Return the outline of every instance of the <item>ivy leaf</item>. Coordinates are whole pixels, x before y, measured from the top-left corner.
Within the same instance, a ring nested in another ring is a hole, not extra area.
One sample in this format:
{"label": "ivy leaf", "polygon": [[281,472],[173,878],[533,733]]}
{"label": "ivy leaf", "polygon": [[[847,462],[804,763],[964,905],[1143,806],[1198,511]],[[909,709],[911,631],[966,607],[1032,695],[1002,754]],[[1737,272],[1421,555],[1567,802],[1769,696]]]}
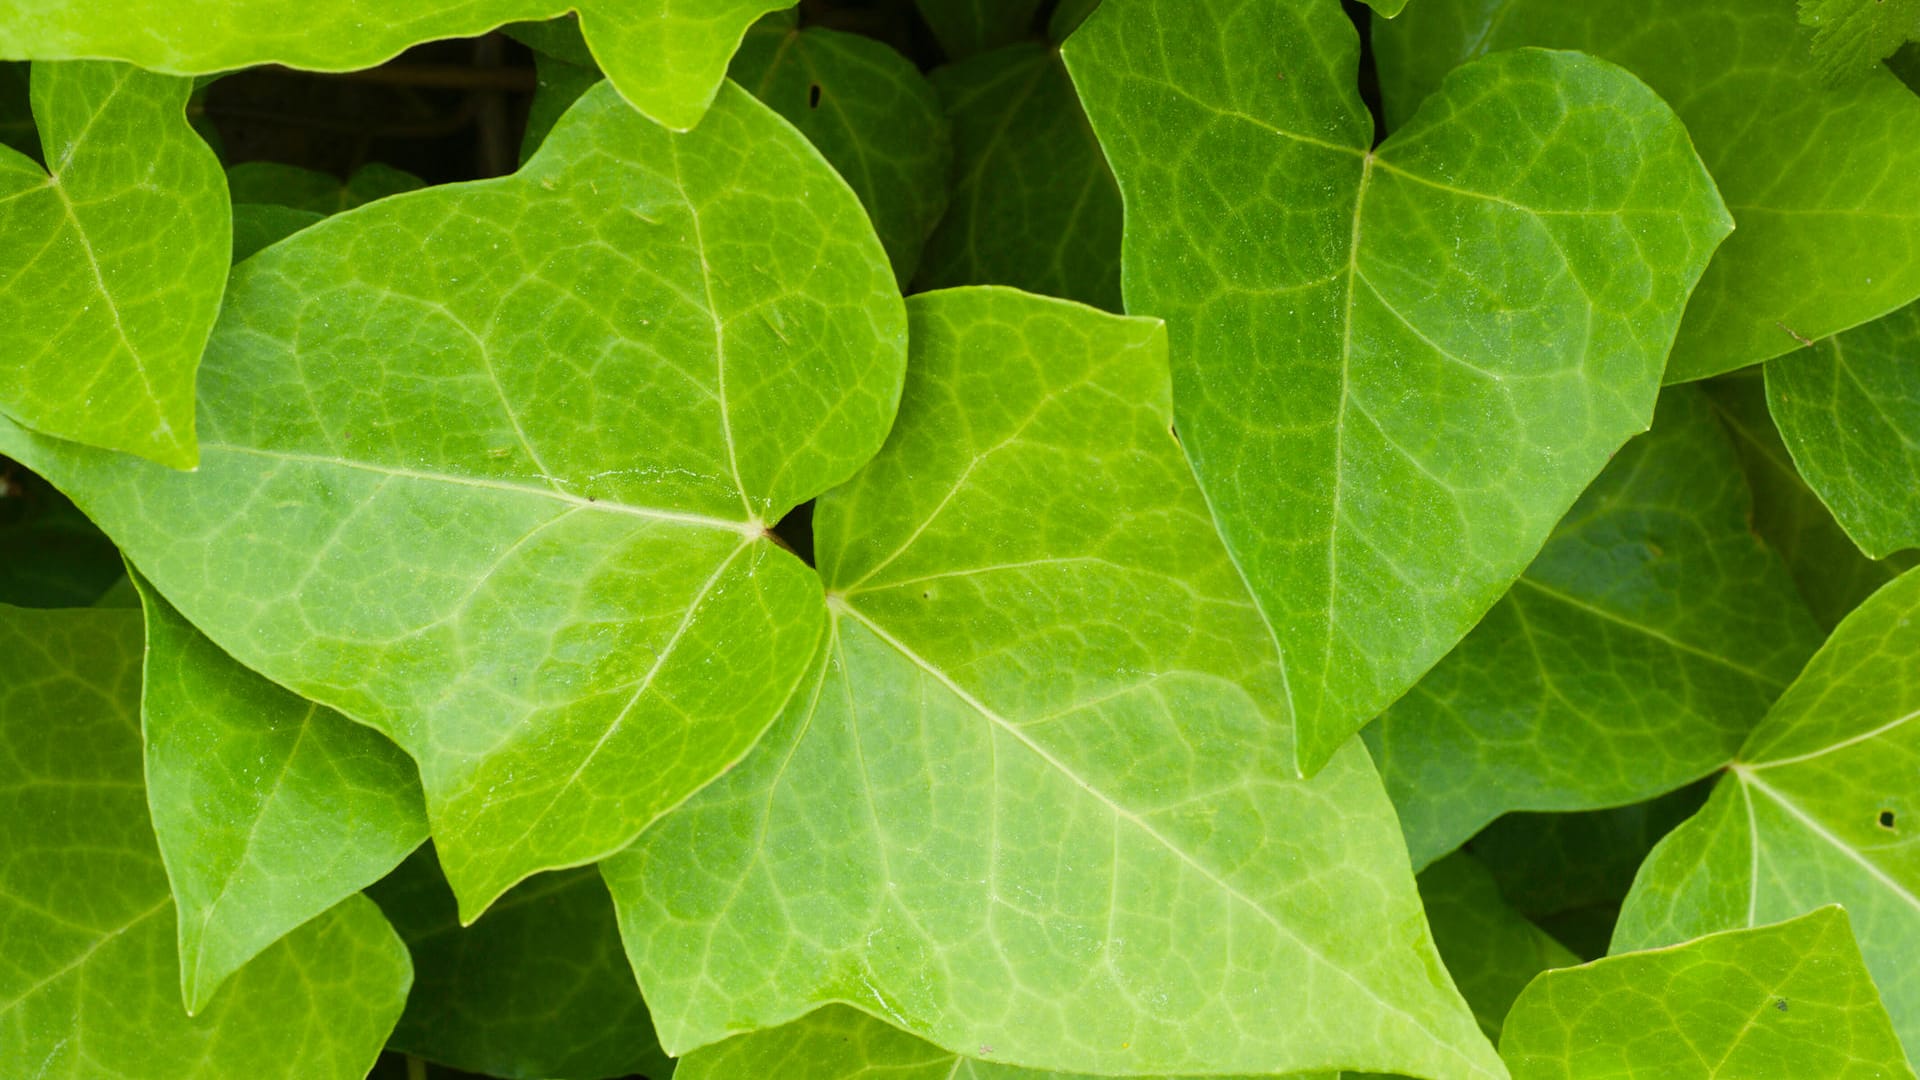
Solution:
{"label": "ivy leaf", "polygon": [[951,207],[929,239],[915,287],[922,290],[972,284],[1002,284],[1119,311],[1122,214],[1119,191],[1056,48],[1021,42],[935,70],[931,80],[953,125],[955,156]]}
{"label": "ivy leaf", "polygon": [[604,884],[592,867],[561,871],[521,883],[470,927],[460,927],[456,903],[428,848],[422,848],[367,893],[381,906],[411,950],[416,973],[415,989],[389,1043],[391,1048],[470,1071],[521,1080],[580,1079],[638,1074],[663,1080],[674,1070],[654,1039],[647,1011],[621,949],[613,909]]}
{"label": "ivy leaf", "polygon": [[1458,851],[1428,866],[1418,877],[1419,891],[1441,956],[1483,1030],[1495,1040],[1514,1001],[1533,978],[1542,971],[1579,964],[1579,957],[1519,913],[1503,898],[1489,870],[1471,855]]}
{"label": "ivy leaf", "polygon": [[142,455],[171,466],[190,467],[196,463],[193,380],[218,311],[231,251],[228,200],[218,160],[187,123],[184,110],[192,84],[112,63],[34,64],[32,96],[49,172],[21,153],[0,146],[0,379],[0,414],[48,435]]}
{"label": "ivy leaf", "polygon": [[38,477],[0,459],[0,604],[46,608],[90,606],[124,575],[124,565],[115,546],[62,495]]}
{"label": "ivy leaf", "polygon": [[1848,537],[1799,472],[1769,412],[1761,369],[1752,369],[1704,382],[1723,424],[1733,436],[1754,497],[1754,531],[1781,553],[1800,591],[1821,627],[1830,632],[1849,611],[1904,570],[1920,563],[1920,552],[1906,551],[1882,560],[1868,559]]}
{"label": "ivy leaf", "polygon": [[794,0],[388,0],[373,9],[361,4],[315,4],[292,0],[226,0],[212,7],[197,0],[142,0],[132,9],[84,0],[0,0],[0,59],[113,59],[176,75],[200,75],[271,63],[319,71],[344,71],[375,66],[416,44],[443,38],[471,37],[516,20],[549,20],[573,10],[595,59],[624,97],[649,118],[673,130],[686,131],[698,123],[723,83],[727,64],[746,29],[764,13],[791,6]]}
{"label": "ivy leaf", "polygon": [[402,170],[379,163],[364,164],[344,181],[332,176],[302,167],[274,162],[246,162],[227,169],[229,189],[233,203],[258,203],[275,204],[325,215],[347,210],[378,199],[419,189],[427,185],[420,178]]}
{"label": "ivy leaf", "polygon": [[819,28],[800,29],[794,12],[777,12],[761,20],[747,33],[729,74],[804,133],[846,181],[867,208],[902,284],[911,280],[927,238],[946,209],[952,153],[949,126],[933,88],[910,61],[889,46],[866,37]]}
{"label": "ivy leaf", "polygon": [[[536,74],[536,86],[531,102],[519,152],[519,161],[523,165],[530,159],[567,110],[603,76],[596,66],[578,64],[537,50],[534,55]],[[544,27],[555,24],[533,24]]]}
{"label": "ivy leaf", "polygon": [[1034,36],[1043,0],[913,0],[948,59],[959,60]]}
{"label": "ivy leaf", "polygon": [[1768,406],[1800,475],[1830,509],[1837,522],[1867,555],[1877,559],[1920,545],[1920,303],[1768,363],[1765,376]]}
{"label": "ivy leaf", "polygon": [[794,130],[738,88],[727,88],[701,127],[679,136],[647,123],[604,86],[585,95],[524,170],[507,178],[390,197],[320,223],[240,264],[203,373],[199,415],[210,434],[199,473],[175,475],[0,426],[0,450],[32,463],[75,498],[183,614],[237,660],[303,695],[387,733],[418,761],[438,850],[468,920],[523,876],[605,857],[739,758],[771,723],[814,652],[824,616],[818,581],[767,537],[764,524],[847,476],[883,441],[903,378],[905,318],[890,268],[855,198]]}
{"label": "ivy leaf", "polygon": [[1629,443],[1573,507],[1528,570],[1472,633],[1408,694],[1365,730],[1368,743],[1401,819],[1416,868],[1451,850],[1501,814],[1514,810],[1582,810],[1635,802],[1675,788],[1723,766],[1820,643],[1821,636],[1781,561],[1750,530],[1751,501],[1734,450],[1702,392],[1679,386],[1664,394],[1651,432]]}
{"label": "ivy leaf", "polygon": [[1625,66],[1668,100],[1684,121],[1739,226],[1713,259],[1690,304],[1667,367],[1669,382],[1702,378],[1791,352],[1811,341],[1878,317],[1920,296],[1920,117],[1920,99],[1882,70],[1846,87],[1825,87],[1805,63],[1806,36],[1788,3],[1744,0],[1594,0],[1576,5],[1557,0],[1424,0],[1398,21],[1376,24],[1374,39],[1389,124],[1401,124],[1453,65],[1475,55],[1529,45],[1583,50]]}
{"label": "ivy leaf", "polygon": [[1714,934],[1672,948],[1613,957],[1578,968],[1544,973],[1523,992],[1507,1021],[1500,1049],[1516,1080],[1689,1080],[1736,1076],[1822,1077],[1831,1080],[1892,1080],[1913,1077],[1853,939],[1845,910],[1825,907],[1778,925]]}
{"label": "ivy leaf", "polygon": [[1909,1048],[1920,1047],[1920,968],[1913,963],[1913,943],[1920,940],[1920,848],[1909,839],[1920,817],[1914,777],[1920,766],[1920,651],[1920,572],[1910,572],[1891,582],[1846,618],[1753,733],[1701,812],[1658,844],[1639,873],[1615,931],[1613,950],[1651,948],[1724,929],[1758,925],[1800,914],[1820,904],[1843,903],[1854,916],[1866,962],[1885,997],[1895,1028]]}
{"label": "ivy leaf", "polygon": [[1914,0],[1799,0],[1799,22],[1814,29],[1811,51],[1820,76],[1829,83],[1839,83],[1873,74],[1884,60],[1909,41],[1920,37],[1920,4]]}
{"label": "ivy leaf", "polygon": [[[852,1008],[831,1004],[789,1024],[745,1034],[693,1053],[680,1062],[675,1080],[762,1080],[768,1076],[791,1080],[971,1080],[1094,1080],[1088,1077],[1009,1066],[948,1052]],[[1338,1074],[1294,1074],[1288,1080],[1338,1080]],[[1217,1077],[1210,1080],[1256,1080],[1252,1077]]]}
{"label": "ivy leaf", "polygon": [[1282,648],[1302,770],[1312,772],[1460,640],[1526,566],[1560,516],[1626,438],[1648,426],[1664,360],[1688,292],[1730,223],[1677,118],[1643,85],[1615,67],[1579,55],[1528,50],[1494,56],[1457,70],[1417,115],[1374,151],[1371,120],[1356,90],[1357,33],[1337,5],[1313,0],[1107,0],[1065,46],[1065,56],[1127,201],[1124,285],[1128,309],[1166,316],[1173,345],[1177,426],[1224,534]]}
{"label": "ivy leaf", "polygon": [[788,1022],[825,1003],[847,1002],[955,1053],[1034,1068],[1105,1074],[1290,1072],[1348,1063],[1438,1077],[1495,1076],[1498,1066],[1433,955],[1386,798],[1360,746],[1348,745],[1312,783],[1294,780],[1278,658],[1171,433],[1165,342],[1161,325],[998,288],[922,294],[909,301],[913,354],[899,418],[884,450],[849,483],[821,498],[815,516],[817,563],[829,591],[832,626],[822,657],[785,716],[750,757],[606,864],[629,953],[667,1048],[679,1054],[745,1030]]}
{"label": "ivy leaf", "polygon": [[42,611],[0,607],[0,850],[0,934],[9,944],[0,958],[0,1058],[9,1074],[51,1079],[108,1076],[130,1080],[226,1080],[233,1077],[348,1080],[365,1076],[400,1011],[411,977],[404,948],[372,903],[356,896],[312,920],[241,969],[208,1008],[190,1017],[181,1006],[173,929],[173,904],[148,818],[143,786],[139,719],[141,620],[134,610]]}
{"label": "ivy leaf", "polygon": [[233,260],[236,264],[266,248],[322,220],[324,215],[317,212],[279,205],[258,203],[236,203],[233,208]]}
{"label": "ivy leaf", "polygon": [[321,706],[305,701],[239,665],[200,633],[136,575],[146,619],[147,651],[141,709],[149,810],[177,909],[181,988],[189,1012],[203,1009],[223,980],[275,941],[384,875],[426,839],[427,827],[417,775],[405,755],[380,735]]}

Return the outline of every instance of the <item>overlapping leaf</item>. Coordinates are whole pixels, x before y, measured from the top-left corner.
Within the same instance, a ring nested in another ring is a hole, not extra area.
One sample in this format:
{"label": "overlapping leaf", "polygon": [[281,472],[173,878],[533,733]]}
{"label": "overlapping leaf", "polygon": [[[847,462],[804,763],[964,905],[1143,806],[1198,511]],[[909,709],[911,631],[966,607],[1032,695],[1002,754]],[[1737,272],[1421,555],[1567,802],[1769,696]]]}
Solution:
{"label": "overlapping leaf", "polygon": [[915,5],[950,60],[957,60],[1032,37],[1043,5],[1042,0],[914,0]]}
{"label": "overlapping leaf", "polygon": [[1920,643],[1920,572],[1910,572],[1888,584],[1846,618],[1752,735],[1702,811],[1657,845],[1639,874],[1615,932],[1614,951],[1660,946],[1728,928],[1757,926],[1831,903],[1845,904],[1896,1029],[1910,1050],[1920,1046],[1920,967],[1914,964],[1914,943],[1920,940],[1920,846],[1912,841],[1920,812]]}
{"label": "overlapping leaf", "polygon": [[114,1077],[118,1080],[228,1080],[240,1076],[292,1080],[354,1080],[365,1075],[400,1012],[411,974],[400,940],[369,901],[355,896],[311,921],[242,968],[210,1006],[191,1018],[182,1007],[173,928],[174,907],[148,818],[142,779],[139,707],[141,628],[139,613],[127,610],[34,611],[0,607],[0,851],[0,942],[0,1073],[43,1080]]}
{"label": "overlapping leaf", "polygon": [[1529,45],[1583,50],[1625,66],[1653,87],[1683,119],[1738,225],[1702,278],[1676,341],[1666,377],[1675,382],[1725,372],[1792,351],[1811,341],[1883,315],[1920,295],[1920,100],[1883,69],[1841,88],[1823,85],[1807,58],[1808,32],[1797,25],[1791,3],[1742,0],[1596,0],[1573,4],[1558,0],[1422,0],[1400,19],[1377,24],[1374,36],[1389,124],[1402,124],[1454,65],[1472,56]]}
{"label": "overlapping leaf", "polygon": [[0,427],[0,446],[60,484],[106,529],[166,597],[232,656],[293,690],[385,731],[419,762],[438,850],[468,918],[530,872],[591,861],[617,849],[743,754],[778,713],[815,650],[824,614],[817,579],[767,538],[764,525],[852,472],[883,440],[903,376],[905,319],[889,266],[856,199],[794,130],[742,91],[729,86],[696,132],[677,136],[648,123],[604,86],[585,95],[525,169],[509,178],[388,198],[314,226],[239,266],[203,373],[200,414],[209,435],[198,474],[173,474]]}
{"label": "overlapping leaf", "polygon": [[1497,1040],[1510,1007],[1532,979],[1542,971],[1575,965],[1580,958],[1505,902],[1489,870],[1469,854],[1457,852],[1424,869],[1417,882],[1440,954],[1485,1033]]}
{"label": "overlapping leaf", "polygon": [[460,927],[456,903],[428,848],[422,849],[369,891],[408,944],[415,967],[415,987],[389,1045],[426,1059],[493,1076],[523,1080],[579,1080],[636,1075],[665,1080],[674,1068],[660,1050],[645,1007],[624,956],[606,887],[592,868],[566,870],[528,880],[511,891],[470,927]]}
{"label": "overlapping leaf", "polygon": [[792,5],[793,0],[322,0],[225,0],[213,5],[194,0],[131,0],[106,6],[89,0],[0,0],[0,59],[115,59],[171,74],[198,75],[269,63],[326,71],[371,67],[415,44],[436,39],[476,35],[514,20],[546,20],[575,10],[593,55],[623,96],[650,118],[676,131],[693,128],[713,100],[742,34],[762,14]]}
{"label": "overlapping leaf", "polygon": [[1853,939],[1845,911],[1826,906],[1794,920],[1760,928],[1720,933],[1670,948],[1603,959],[1583,967],[1545,973],[1524,991],[1508,1018],[1500,1047],[1515,1080],[1711,1080],[1729,1077],[1819,1077],[1828,1080],[1912,1080],[1913,1075]]}
{"label": "overlapping leaf", "polygon": [[1281,645],[1303,770],[1314,770],[1361,724],[1396,699],[1463,636],[1524,568],[1555,523],[1622,441],[1648,426],[1664,361],[1688,293],[1730,223],[1678,120],[1644,85],[1613,66],[1578,55],[1525,49],[1462,67],[1378,150],[1355,84],[1359,40],[1338,5],[1317,0],[1107,0],[1065,46],[1066,58],[1126,199],[1125,286],[1128,309],[1169,319],[1178,427],[1224,535]]}
{"label": "overlapping leaf", "polygon": [[387,873],[426,839],[427,827],[417,775],[409,758],[379,734],[276,686],[238,664],[189,624],[146,583],[137,579],[146,616],[147,649],[141,711],[149,810],[176,906],[182,992],[188,1009],[198,1012],[227,977],[271,944]]}
{"label": "overlapping leaf", "polygon": [[30,607],[78,607],[91,605],[124,575],[124,565],[114,545],[63,496],[38,477],[0,460],[0,604]]}
{"label": "overlapping leaf", "polygon": [[1349,744],[1311,783],[1295,780],[1278,656],[1172,436],[1164,337],[1160,325],[995,288],[918,295],[909,304],[914,354],[900,416],[885,448],[853,481],[821,498],[815,520],[819,568],[829,590],[833,624],[819,662],[782,720],[748,759],[606,864],[629,953],[667,1047],[680,1053],[746,1030],[788,1022],[827,1002],[847,1002],[956,1054],[1033,1068],[1134,1075],[1284,1072],[1352,1065],[1433,1077],[1492,1076],[1498,1067],[1433,954],[1388,805],[1361,747]]}
{"label": "overlapping leaf", "polygon": [[152,75],[122,64],[43,62],[32,69],[33,103],[47,167],[6,146],[0,146],[0,413],[40,432],[187,467],[196,462],[194,375],[219,309],[230,254],[228,197],[218,161],[185,120],[190,81]]}
{"label": "overlapping leaf", "polygon": [[1535,562],[1473,632],[1405,697],[1365,731],[1399,815],[1416,866],[1426,865],[1508,810],[1579,810],[1635,802],[1680,786],[1726,763],[1818,645],[1821,635],[1779,559],[1750,530],[1751,501],[1734,450],[1701,391],[1684,386],[1667,391],[1652,431],[1628,444],[1562,521]]}
{"label": "overlapping leaf", "polygon": [[1767,364],[1765,378],[1770,412],[1801,476],[1831,510],[1836,520],[1867,555],[1880,559],[1898,551],[1920,547],[1920,303]]}
{"label": "overlapping leaf", "polygon": [[227,173],[232,202],[275,204],[325,215],[347,210],[387,196],[413,191],[425,186],[420,178],[404,171],[379,163],[364,164],[344,180],[302,167],[273,162],[247,162],[231,167]]}
{"label": "overlapping leaf", "polygon": [[1871,76],[1883,61],[1910,40],[1920,39],[1920,4],[1914,0],[1799,0],[1799,20],[1814,30],[1811,53],[1823,78],[1833,83]]}

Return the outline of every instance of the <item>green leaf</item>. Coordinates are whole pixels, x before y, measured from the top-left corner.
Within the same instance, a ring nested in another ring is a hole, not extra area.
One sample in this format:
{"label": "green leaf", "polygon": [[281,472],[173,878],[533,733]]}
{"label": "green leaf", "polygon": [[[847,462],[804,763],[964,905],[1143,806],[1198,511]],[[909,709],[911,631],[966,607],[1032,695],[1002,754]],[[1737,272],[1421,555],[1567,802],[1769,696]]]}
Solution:
{"label": "green leaf", "polygon": [[536,72],[536,87],[530,106],[519,154],[520,163],[524,165],[532,157],[567,110],[603,76],[597,67],[579,65],[543,52],[536,52],[534,57]]}
{"label": "green leaf", "polygon": [[31,72],[34,108],[50,173],[21,153],[0,146],[0,358],[0,412],[18,423],[57,437],[142,455],[174,467],[195,465],[194,376],[219,309],[230,253],[230,211],[218,160],[186,122],[184,108],[192,84],[116,64],[42,64]]}
{"label": "green leaf", "polygon": [[648,123],[603,86],[585,95],[528,165],[514,176],[387,198],[313,226],[237,267],[202,380],[200,416],[209,434],[199,472],[175,475],[0,426],[0,450],[34,464],[94,517],[173,604],[240,663],[391,736],[418,761],[438,850],[469,920],[523,876],[605,857],[742,756],[776,716],[816,648],[824,615],[819,583],[804,565],[768,540],[764,525],[850,474],[883,440],[903,378],[905,317],[889,266],[855,197],[793,129],[738,88],[728,87],[698,130],[678,136]]}
{"label": "green leaf", "polygon": [[699,122],[723,82],[727,63],[747,28],[764,13],[791,6],[794,0],[388,0],[374,7],[361,3],[311,3],[300,0],[225,0],[212,6],[197,0],[135,0],[106,6],[92,0],[0,0],[0,59],[115,59],[175,75],[199,75],[270,63],[321,71],[343,71],[376,66],[415,44],[443,38],[471,37],[515,20],[546,20],[577,10],[582,34],[599,64],[622,95],[649,118],[683,132]]}
{"label": "green leaf", "polygon": [[[763,1080],[770,1077],[793,1080],[1094,1080],[1088,1077],[1009,1066],[946,1051],[852,1008],[831,1004],[789,1024],[742,1035],[693,1053],[681,1062],[674,1080]],[[1296,1074],[1288,1080],[1339,1080],[1335,1074]],[[1252,1077],[1217,1077],[1210,1080],[1256,1080]]]}
{"label": "green leaf", "polygon": [[1814,29],[1812,52],[1819,75],[1830,83],[1839,83],[1873,74],[1884,60],[1909,41],[1920,37],[1920,3],[1915,0],[1799,0],[1799,22]]}
{"label": "green leaf", "polygon": [[1119,191],[1056,48],[1022,42],[936,70],[931,78],[953,127],[955,158],[951,206],[929,240],[915,284],[920,290],[975,284],[1003,284],[1119,311],[1122,214]]}
{"label": "green leaf", "polygon": [[1920,940],[1920,847],[1910,840],[1920,820],[1920,792],[1913,781],[1920,764],[1920,643],[1920,572],[1909,572],[1886,586],[1847,617],[1753,733],[1701,812],[1657,845],[1637,878],[1614,934],[1614,951],[1653,947],[1732,927],[1755,926],[1800,914],[1820,904],[1843,903],[1855,918],[1863,951],[1898,1031],[1909,1048],[1920,1047],[1920,966],[1913,964],[1913,943]]}
{"label": "green leaf", "polygon": [[1376,24],[1374,38],[1389,125],[1401,124],[1454,64],[1472,56],[1527,45],[1583,50],[1625,66],[1663,96],[1683,119],[1738,225],[1702,278],[1678,335],[1666,374],[1670,382],[1696,379],[1788,353],[1811,341],[1886,314],[1920,295],[1920,116],[1920,100],[1884,70],[1839,89],[1823,85],[1806,62],[1807,37],[1786,0],[1586,0],[1421,0],[1403,18]]}
{"label": "green leaf", "polygon": [[1512,908],[1503,898],[1490,872],[1472,856],[1458,851],[1428,866],[1418,877],[1419,889],[1440,955],[1483,1030],[1497,1040],[1509,1008],[1531,980],[1542,971],[1579,964],[1579,958]]}
{"label": "green leaf", "polygon": [[368,890],[410,947],[416,972],[415,989],[388,1045],[392,1048],[469,1071],[523,1080],[582,1079],[640,1074],[664,1080],[673,1072],[672,1062],[659,1050],[645,1006],[621,949],[612,904],[596,870],[583,868],[543,875],[515,887],[472,926],[461,928],[456,903],[428,848],[422,848],[388,877]]}
{"label": "green leaf", "polygon": [[115,546],[62,495],[40,478],[0,459],[0,604],[46,608],[89,606],[124,575],[124,565]]}
{"label": "green leaf", "polygon": [[1920,563],[1920,552],[1909,551],[1883,560],[1870,560],[1853,543],[1800,475],[1769,413],[1761,369],[1754,368],[1703,383],[1724,425],[1733,436],[1754,497],[1753,530],[1781,553],[1801,593],[1822,628],[1830,631],[1849,611],[1905,569]]}
{"label": "green leaf", "polygon": [[378,734],[319,705],[305,701],[241,666],[207,639],[136,575],[146,618],[147,650],[141,707],[149,810],[176,904],[182,993],[189,1011],[203,1009],[223,980],[277,940],[388,872],[426,839],[427,826],[418,779],[407,756]]}
{"label": "green leaf", "polygon": [[1338,5],[1317,0],[1107,0],[1065,46],[1065,57],[1119,181],[1127,209],[1124,280],[1128,309],[1167,317],[1173,350],[1177,426],[1227,541],[1281,644],[1302,769],[1311,772],[1456,644],[1524,569],[1558,519],[1620,444],[1650,423],[1661,370],[1687,295],[1730,223],[1678,120],[1644,85],[1612,66],[1575,54],[1517,50],[1460,68],[1409,123],[1372,151],[1372,123],[1356,89],[1357,33]]}
{"label": "green leaf", "polygon": [[1717,1077],[1819,1077],[1825,1080],[1893,1080],[1913,1077],[1856,947],[1845,910],[1826,906],[1794,920],[1760,928],[1719,933],[1670,948],[1603,959],[1582,967],[1543,974],[1524,991],[1509,1017],[1500,1047],[1515,1080],[1706,1080]]}
{"label": "green leaf", "polygon": [[1900,550],[1920,547],[1920,303],[1768,363],[1765,376],[1768,406],[1798,470],[1850,537],[1869,556],[1880,559]]}
{"label": "green leaf", "polygon": [[10,147],[30,157],[37,157],[40,151],[38,138],[31,110],[29,65],[24,63],[0,63],[0,146]]}
{"label": "green leaf", "polygon": [[237,203],[233,208],[233,261],[237,263],[323,219],[324,215],[313,211],[262,203]]}
{"label": "green leaf", "polygon": [[1361,747],[1349,744],[1312,783],[1295,780],[1277,656],[1173,437],[1162,326],[998,288],[922,294],[909,301],[913,353],[899,418],[884,450],[849,483],[821,498],[815,519],[818,560],[834,619],[820,664],[755,753],[606,864],[630,956],[667,1047],[678,1054],[746,1030],[785,1023],[826,1002],[847,1002],[955,1053],[1034,1068],[1105,1074],[1288,1072],[1349,1064],[1436,1077],[1496,1076],[1498,1066],[1433,954],[1389,806]]}
{"label": "green leaf", "polygon": [[384,197],[420,189],[426,185],[421,179],[407,172],[379,163],[365,164],[344,181],[333,176],[297,166],[271,162],[246,162],[226,170],[233,203],[258,203],[275,204],[325,215],[353,208]]}
{"label": "green leaf", "polygon": [[777,11],[750,29],[730,69],[731,76],[800,130],[847,181],[866,207],[902,284],[911,280],[927,238],[947,207],[952,152],[948,123],[933,88],[910,61],[892,48],[870,38],[819,28],[800,29],[796,14]]}
{"label": "green leaf", "polygon": [[915,5],[949,59],[958,60],[1035,36],[1043,0],[914,0]]}
{"label": "green leaf", "polygon": [[121,1080],[228,1080],[232,1077],[343,1080],[365,1076],[401,1009],[411,977],[405,950],[373,904],[356,896],[312,920],[240,970],[207,1009],[190,1018],[181,1006],[170,895],[148,819],[143,787],[139,719],[141,621],[135,611],[86,609],[52,612],[0,607],[0,851],[0,939],[0,1059],[7,1074],[46,1080],[111,1077]]}
{"label": "green leaf", "polygon": [[1472,633],[1404,698],[1366,729],[1367,741],[1398,811],[1416,868],[1453,849],[1493,819],[1510,810],[1583,810],[1640,801],[1696,779],[1725,764],[1820,643],[1820,633],[1780,560],[1750,530],[1751,499],[1735,453],[1703,392],[1678,386],[1663,396],[1652,431],[1628,444],[1563,519],[1533,564]]}

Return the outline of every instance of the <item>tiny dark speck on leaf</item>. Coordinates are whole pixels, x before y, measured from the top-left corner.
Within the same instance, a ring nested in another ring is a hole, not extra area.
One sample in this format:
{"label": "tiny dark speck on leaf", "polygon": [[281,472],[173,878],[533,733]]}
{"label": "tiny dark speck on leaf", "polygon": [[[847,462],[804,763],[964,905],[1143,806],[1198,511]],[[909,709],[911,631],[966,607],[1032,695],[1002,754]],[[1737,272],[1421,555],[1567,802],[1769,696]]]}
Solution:
{"label": "tiny dark speck on leaf", "polygon": [[1878,824],[1883,828],[1891,830],[1895,827],[1896,817],[1894,811],[1887,809],[1883,809],[1878,815]]}
{"label": "tiny dark speck on leaf", "polygon": [[817,108],[820,104],[822,93],[822,88],[820,84],[814,82],[809,89],[809,108]]}
{"label": "tiny dark speck on leaf", "polygon": [[1778,1011],[1785,1012],[1789,1010],[1789,1006],[1787,1001],[1783,999],[1780,999],[1775,1002],[1774,1006]]}

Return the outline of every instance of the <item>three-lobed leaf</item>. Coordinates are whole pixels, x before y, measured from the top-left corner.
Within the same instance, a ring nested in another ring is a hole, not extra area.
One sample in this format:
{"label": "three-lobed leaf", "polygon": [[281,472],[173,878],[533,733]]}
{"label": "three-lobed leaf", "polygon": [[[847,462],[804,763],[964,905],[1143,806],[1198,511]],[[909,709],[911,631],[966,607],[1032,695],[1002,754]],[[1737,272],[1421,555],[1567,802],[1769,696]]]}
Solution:
{"label": "three-lobed leaf", "polygon": [[229,261],[230,210],[219,161],[188,124],[184,111],[191,84],[117,63],[34,63],[31,94],[46,165],[0,145],[0,414],[47,435],[141,455],[180,468],[196,463],[194,377],[220,306]]}
{"label": "three-lobed leaf", "polygon": [[1525,567],[1556,522],[1620,444],[1649,424],[1662,370],[1689,291],[1731,223],[1677,118],[1653,93],[1623,70],[1585,56],[1528,49],[1463,66],[1378,148],[1355,82],[1360,41],[1338,5],[1311,0],[1107,0],[1063,50],[1125,197],[1124,285],[1128,309],[1168,319],[1178,428],[1223,533],[1282,649],[1301,770],[1311,772],[1463,637]]}
{"label": "three-lobed leaf", "polygon": [[883,441],[904,366],[905,314],[886,258],[853,194],[789,125],[732,86],[697,130],[680,136],[649,123],[602,86],[580,100],[526,168],[508,178],[387,198],[312,226],[239,266],[201,378],[202,468],[177,475],[4,427],[0,446],[67,489],[183,614],[244,665],[391,736],[418,761],[438,851],[469,918],[525,875],[607,856],[742,755],[773,720],[816,649],[825,608],[813,573],[768,538],[765,525],[851,473]]}

